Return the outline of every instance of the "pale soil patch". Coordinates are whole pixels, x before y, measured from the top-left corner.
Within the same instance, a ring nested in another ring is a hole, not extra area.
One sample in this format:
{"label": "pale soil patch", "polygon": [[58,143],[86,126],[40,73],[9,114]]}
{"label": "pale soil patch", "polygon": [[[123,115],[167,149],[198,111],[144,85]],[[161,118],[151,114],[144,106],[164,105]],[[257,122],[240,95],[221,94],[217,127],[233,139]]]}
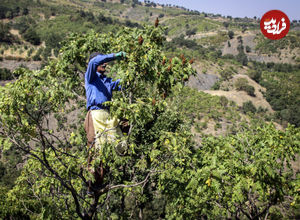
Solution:
{"label": "pale soil patch", "polygon": [[11,28],[10,33],[19,37],[20,39],[21,37],[21,36],[19,32],[19,30],[13,29],[12,30]]}
{"label": "pale soil patch", "polygon": [[39,17],[40,16],[42,20],[45,20],[45,15],[43,13],[39,13]]}
{"label": "pale soil patch", "polygon": [[36,70],[40,69],[41,63],[41,61],[32,61],[28,62],[24,61],[10,60],[5,60],[0,62],[0,67],[8,69],[12,71],[19,67],[20,65],[24,65],[25,66],[31,70]]}
{"label": "pale soil patch", "polygon": [[0,19],[0,21],[4,23],[5,24],[9,22],[11,20],[6,18],[4,19]]}
{"label": "pale soil patch", "polygon": [[224,96],[228,99],[237,103],[238,106],[242,106],[244,102],[251,101],[257,109],[260,106],[264,108],[266,108],[270,111],[273,112],[272,108],[266,100],[254,97],[249,96],[246,92],[242,91],[227,91],[215,90],[217,91],[209,90],[204,90],[204,92],[205,92],[212,95],[220,96]]}
{"label": "pale soil patch", "polygon": [[194,35],[193,35],[190,37],[187,36],[184,38],[189,39],[197,39],[201,38],[214,36],[218,35],[218,32],[206,32],[204,33],[198,33]]}

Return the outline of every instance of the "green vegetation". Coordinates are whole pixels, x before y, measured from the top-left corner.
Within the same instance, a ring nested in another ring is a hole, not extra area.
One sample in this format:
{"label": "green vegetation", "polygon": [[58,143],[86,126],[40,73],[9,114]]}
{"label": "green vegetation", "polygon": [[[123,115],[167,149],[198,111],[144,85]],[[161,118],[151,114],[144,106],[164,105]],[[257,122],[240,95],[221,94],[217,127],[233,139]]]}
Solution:
{"label": "green vegetation", "polygon": [[[293,177],[293,172],[289,165],[283,165],[286,163],[290,164],[299,148],[296,143],[299,142],[299,131],[290,126],[284,131],[276,130],[272,125],[260,127],[224,137],[215,138],[211,137],[205,138],[195,153],[194,161],[197,161],[197,168],[192,169],[170,170],[170,173],[163,183],[171,202],[167,204],[167,218],[172,219],[180,218],[184,219],[204,217],[208,219],[233,218],[251,219],[260,218],[293,218],[299,205],[296,201],[288,200],[284,204],[292,207],[287,211],[281,212],[279,207],[275,205],[282,203],[286,192],[295,193],[295,186],[300,184]],[[283,174],[283,170],[287,168],[289,171]]]}
{"label": "green vegetation", "polygon": [[255,113],[257,110],[256,108],[251,101],[246,101],[248,102],[243,103],[242,109],[245,114],[251,112],[251,113]]}
{"label": "green vegetation", "polygon": [[0,25],[0,43],[6,43],[11,44],[16,41],[15,37],[11,34],[10,35],[9,29],[10,31],[10,26],[1,22]]}
{"label": "green vegetation", "polygon": [[[157,7],[154,3],[145,0],[145,7],[137,0],[124,0],[120,4],[107,1],[67,0],[58,1],[34,0],[3,0],[0,7],[0,18],[5,19],[0,25],[1,60],[6,59],[16,60],[29,59],[43,63],[44,68],[35,72],[21,67],[13,73],[9,69],[0,68],[0,80],[17,79],[0,88],[0,219],[221,219],[296,219],[300,215],[299,174],[295,165],[299,163],[300,115],[299,65],[269,63],[265,64],[248,60],[246,53],[252,52],[250,47],[244,47],[243,39],[239,33],[258,28],[258,21],[247,18],[224,18],[220,16],[168,6]],[[113,76],[121,79],[124,90],[115,93],[113,102],[108,103],[112,116],[129,120],[130,129],[120,141],[127,142],[127,148],[122,156],[115,149],[119,142],[105,144],[101,150],[87,149],[83,123],[86,112],[83,81],[87,58],[94,51],[105,53],[127,51],[127,59],[115,62],[109,70]],[[275,115],[269,115],[266,108],[255,107],[251,101],[246,102],[240,107],[225,97],[214,96],[182,86],[195,72],[191,66],[195,58],[206,78],[213,70],[222,78],[214,85],[214,89],[229,89],[233,87],[255,97],[255,90],[243,77],[232,83],[234,74],[247,72],[250,78],[266,88],[266,92],[262,92],[275,111]],[[293,31],[282,41],[268,42],[258,37],[256,50],[262,53],[273,53],[281,49],[295,50],[299,48],[299,33]],[[102,162],[106,173],[104,183],[93,190],[92,196],[87,194],[88,181],[94,177],[87,169],[87,158],[92,152],[95,156],[93,167]],[[229,39],[238,39],[238,55],[222,55],[221,50],[224,44],[231,45]],[[161,18],[157,27],[143,25],[154,21],[157,17]],[[278,131],[272,123],[273,119],[284,127]],[[27,57],[21,57],[23,52]]]}
{"label": "green vegetation", "polygon": [[265,95],[267,100],[276,112],[276,116],[280,121],[281,123],[288,122],[293,124],[299,127],[300,123],[299,112],[300,107],[300,103],[299,94],[300,94],[299,83],[300,78],[299,65],[280,64],[270,63],[264,64],[253,62],[255,69],[252,74],[253,74],[254,78],[258,80],[260,84],[266,88],[267,90]]}
{"label": "green vegetation", "polygon": [[234,35],[234,32],[232,31],[228,31],[228,37],[231,39],[233,39]]}
{"label": "green vegetation", "polygon": [[9,80],[13,79],[13,75],[9,69],[4,68],[0,68],[0,80]]}
{"label": "green vegetation", "polygon": [[[57,61],[52,62],[41,71],[34,72],[24,69],[19,70],[20,78],[14,83],[1,88],[0,107],[1,115],[0,122],[3,129],[1,133],[1,144],[2,150],[8,150],[13,147],[23,151],[28,157],[22,174],[18,179],[16,185],[9,194],[2,195],[5,199],[6,208],[1,210],[1,217],[11,217],[19,215],[31,217],[70,218],[91,218],[95,215],[111,216],[115,206],[122,206],[122,199],[132,196],[131,187],[134,191],[135,205],[128,209],[124,207],[116,213],[125,217],[130,216],[130,212],[142,208],[152,195],[147,188],[154,183],[159,190],[158,182],[164,175],[160,172],[181,161],[190,153],[192,143],[188,129],[178,117],[178,112],[171,109],[166,100],[173,92],[181,88],[183,83],[194,71],[189,63],[182,58],[175,57],[164,66],[161,60],[166,59],[161,50],[163,38],[163,27],[146,27],[142,29],[125,29],[119,32],[100,35],[92,32],[86,35],[74,35],[67,41],[62,49],[63,53]],[[93,198],[89,198],[85,190],[89,180],[93,176],[86,170],[88,153],[81,114],[72,124],[63,119],[69,112],[62,113],[72,106],[66,106],[71,100],[74,104],[74,108],[84,110],[84,103],[78,101],[77,93],[84,97],[81,75],[75,72],[75,68],[85,69],[86,57],[91,51],[102,51],[106,53],[123,50],[128,53],[127,60],[114,65],[112,69],[122,81],[123,88],[130,85],[127,89],[116,94],[113,102],[109,103],[112,114],[119,118],[126,118],[131,125],[130,132],[124,138],[128,147],[128,152],[122,156],[118,155],[115,149],[117,142],[105,144],[100,153],[92,149],[95,159],[92,166],[96,166],[100,161],[110,169],[106,172],[105,185],[100,185],[101,189],[95,190]],[[51,128],[43,121],[47,119],[49,113],[53,114],[58,122],[57,128]],[[92,204],[109,206],[111,211],[105,212],[106,208],[99,211]],[[138,36],[142,36],[145,42],[139,43]],[[55,136],[68,131],[68,136]],[[106,199],[108,193],[112,195],[111,200]],[[14,120],[15,116],[21,116],[19,121]],[[33,141],[32,146],[26,144],[29,140]],[[41,202],[33,199],[36,194]],[[64,199],[68,200],[66,209]],[[28,181],[34,184],[28,186]],[[177,150],[179,145],[184,147]],[[42,109],[36,106],[43,105]],[[24,203],[27,209],[22,208]],[[12,207],[10,202],[15,203]]]}
{"label": "green vegetation", "polygon": [[247,94],[251,96],[255,96],[255,90],[253,86],[249,85],[247,79],[243,78],[239,78],[235,83],[235,88],[240,91],[244,91],[248,93]]}
{"label": "green vegetation", "polygon": [[285,49],[289,49],[291,50],[300,48],[300,38],[299,34],[293,33],[295,32],[290,31],[288,35],[285,37],[279,40],[276,40],[276,41],[268,39],[262,36],[257,36],[256,40],[257,42],[257,44],[255,50],[260,53],[270,54],[274,53],[278,53],[280,50]]}

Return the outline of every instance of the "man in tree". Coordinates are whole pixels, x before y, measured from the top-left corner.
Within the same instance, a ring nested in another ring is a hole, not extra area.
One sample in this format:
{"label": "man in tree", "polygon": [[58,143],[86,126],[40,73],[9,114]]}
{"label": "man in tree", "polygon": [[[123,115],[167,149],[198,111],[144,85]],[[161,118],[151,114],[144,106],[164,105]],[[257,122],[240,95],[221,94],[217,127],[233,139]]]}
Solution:
{"label": "man in tree", "polygon": [[[107,106],[103,105],[104,102],[111,101],[113,90],[120,90],[119,84],[120,80],[112,81],[113,80],[105,75],[107,63],[116,59],[121,59],[125,57],[127,53],[123,52],[115,53],[104,55],[98,52],[93,52],[90,56],[87,70],[85,76],[85,84],[87,103],[87,108],[88,112],[85,121],[85,128],[87,135],[89,151],[93,146],[95,151],[100,151],[102,145],[106,142],[110,142],[114,141],[116,137],[123,134],[118,126],[118,120],[115,118],[110,118],[109,110]],[[88,168],[95,178],[95,182],[89,184],[89,192],[98,188],[102,185],[104,173],[103,172],[103,167],[102,163],[95,169],[90,165],[93,159],[93,155],[89,154],[88,163],[89,163]]]}

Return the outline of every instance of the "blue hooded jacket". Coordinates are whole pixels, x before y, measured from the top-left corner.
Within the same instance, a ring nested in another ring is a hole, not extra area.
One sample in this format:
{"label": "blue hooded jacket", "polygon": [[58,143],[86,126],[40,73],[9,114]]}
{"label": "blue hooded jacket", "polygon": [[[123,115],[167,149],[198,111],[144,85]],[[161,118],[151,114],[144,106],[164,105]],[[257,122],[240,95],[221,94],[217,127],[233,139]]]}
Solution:
{"label": "blue hooded jacket", "polygon": [[102,104],[107,101],[111,101],[112,95],[112,90],[119,90],[118,83],[119,85],[120,80],[114,81],[110,78],[97,72],[97,67],[102,64],[108,62],[112,61],[116,59],[114,53],[110,54],[104,55],[98,55],[90,60],[88,66],[85,76],[85,84],[87,103],[87,110],[108,109],[104,106]]}

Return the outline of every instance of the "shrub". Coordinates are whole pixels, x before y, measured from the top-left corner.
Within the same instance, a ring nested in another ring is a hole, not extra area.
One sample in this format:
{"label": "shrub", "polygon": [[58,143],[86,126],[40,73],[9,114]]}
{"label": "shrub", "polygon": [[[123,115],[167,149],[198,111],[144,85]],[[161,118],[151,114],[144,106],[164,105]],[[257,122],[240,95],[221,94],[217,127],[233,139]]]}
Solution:
{"label": "shrub", "polygon": [[14,39],[14,37],[10,34],[9,29],[10,29],[8,25],[1,22],[0,25],[0,42],[9,43],[13,43]]}
{"label": "shrub", "polygon": [[225,80],[228,80],[232,78],[233,74],[234,74],[232,70],[228,68],[225,69],[220,72],[221,77]]}
{"label": "shrub", "polygon": [[211,88],[213,90],[219,90],[222,82],[222,80],[220,80],[216,82]]}
{"label": "shrub", "polygon": [[234,35],[234,32],[232,31],[228,31],[228,37],[231,39],[233,39]]}
{"label": "shrub", "polygon": [[248,76],[255,81],[258,82],[261,80],[261,75],[262,75],[261,71],[257,70],[251,70],[248,72]]}
{"label": "shrub", "polygon": [[248,93],[247,94],[251,96],[255,96],[255,88],[253,86],[249,85],[247,79],[243,78],[239,78],[239,80],[238,78],[235,84],[236,89],[240,91],[244,91]]}
{"label": "shrub", "polygon": [[250,85],[246,85],[244,89],[244,91],[246,91],[248,95],[253,96],[254,98],[255,94],[255,88],[254,87]]}
{"label": "shrub", "polygon": [[251,48],[247,45],[246,47],[246,51],[247,53],[251,52]]}
{"label": "shrub", "polygon": [[237,56],[236,54],[236,57],[237,61],[241,63],[243,66],[247,66],[248,62],[248,59],[246,55],[242,50]]}
{"label": "shrub", "polygon": [[26,41],[34,45],[40,45],[41,41],[40,37],[39,36],[33,28],[29,28],[25,33],[23,36]]}
{"label": "shrub", "polygon": [[0,68],[0,80],[9,80],[13,79],[13,75],[11,71],[9,69],[5,68]]}
{"label": "shrub", "polygon": [[249,102],[244,102],[242,107],[242,111],[245,113],[252,112],[250,113],[255,113],[257,111],[256,108],[251,101],[247,101]]}
{"label": "shrub", "polygon": [[190,29],[186,31],[186,35],[188,36],[195,35],[197,30],[196,28],[192,28],[194,29]]}

